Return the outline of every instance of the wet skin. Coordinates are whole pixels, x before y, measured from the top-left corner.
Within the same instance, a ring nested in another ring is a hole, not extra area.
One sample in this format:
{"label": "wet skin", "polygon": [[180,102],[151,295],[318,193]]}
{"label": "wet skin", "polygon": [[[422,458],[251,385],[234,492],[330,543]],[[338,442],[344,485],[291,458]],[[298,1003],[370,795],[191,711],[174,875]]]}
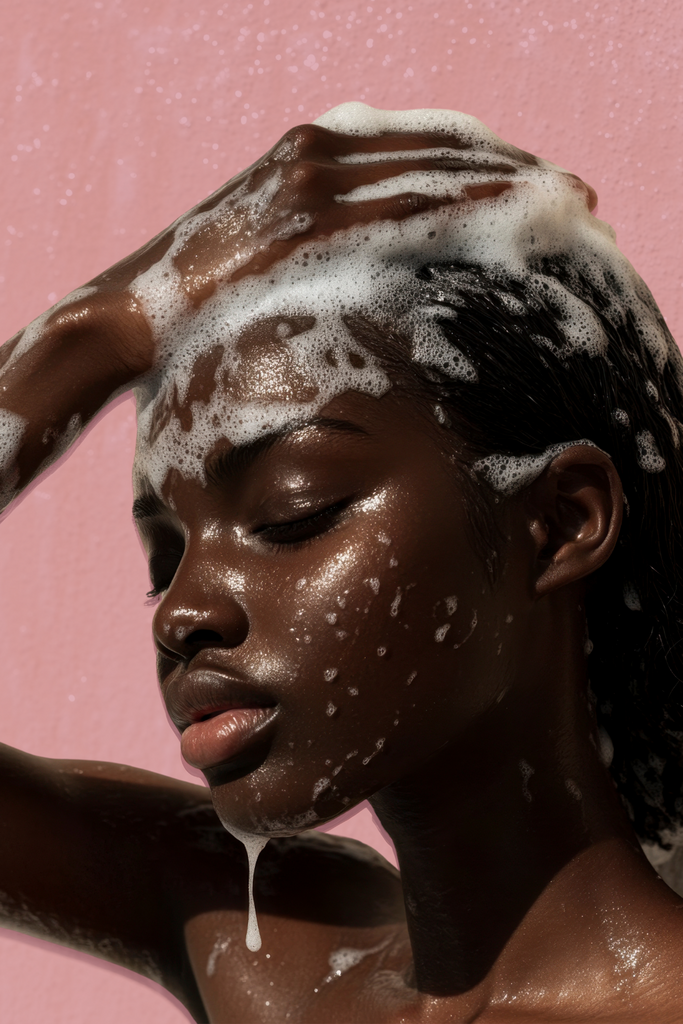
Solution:
{"label": "wet skin", "polygon": [[[154,625],[162,692],[189,754],[208,776],[215,812],[206,790],[119,766],[42,760],[3,748],[0,818],[14,839],[0,847],[4,922],[125,964],[165,984],[202,1021],[420,1021],[679,1020],[680,901],[649,869],[600,758],[586,681],[584,595],[587,578],[611,556],[623,508],[619,481],[607,456],[583,445],[565,450],[526,492],[497,506],[500,539],[495,583],[475,546],[454,443],[426,412],[393,390],[381,399],[342,394],[318,414],[323,418],[244,452],[219,439],[207,463],[207,486],[172,472],[158,497],[140,488],[136,510],[154,585],[162,591]],[[96,280],[98,292],[56,312],[33,350],[0,368],[3,405],[30,420],[18,463],[22,486],[34,474],[75,411],[87,422],[116,389],[125,388],[155,365],[152,331],[126,286],[172,244],[171,231]],[[187,295],[199,307],[221,281],[263,271],[301,244],[358,222],[411,217],[425,200],[408,194],[353,209],[333,202],[334,194],[406,169],[406,165],[338,165],[334,153],[443,145],[444,136],[412,135],[350,140],[310,126],[292,133],[262,161],[207,202],[207,208],[244,180],[258,183],[288,147],[282,199],[314,218],[309,234],[265,247],[252,232],[250,262],[233,266],[234,242],[249,234],[241,222],[227,221],[191,240],[178,260]],[[331,819],[368,796],[396,846],[402,878],[380,862],[365,863],[338,841],[287,834]],[[219,825],[275,836],[258,863],[256,893],[264,946],[257,955],[246,951],[246,873],[243,847]],[[227,709],[258,724],[235,746],[230,738],[198,738],[197,721]],[[272,351],[260,346],[258,387],[288,383]],[[329,980],[331,954],[346,947],[368,951],[358,965]],[[216,387],[211,367],[197,364],[192,386],[199,397]]]}
{"label": "wet skin", "polygon": [[[349,396],[334,401],[313,423],[243,449],[231,467],[229,442],[221,444],[209,461],[207,486],[172,473],[158,515],[150,516],[149,501],[139,502],[139,528],[150,556],[153,583],[164,592],[154,620],[160,682],[169,713],[181,730],[191,715],[208,714],[222,705],[222,674],[244,689],[251,702],[273,711],[236,762],[194,763],[207,772],[218,813],[227,826],[271,836],[296,828],[298,818],[314,812],[321,821],[328,820],[423,762],[491,706],[504,690],[511,637],[503,625],[515,596],[482,589],[482,566],[471,544],[462,493],[454,484],[455,466],[426,424],[398,401]],[[488,682],[474,687],[475,673]],[[478,615],[488,623],[472,627]]]}
{"label": "wet skin", "polygon": [[[325,821],[368,796],[397,845],[408,919],[369,933],[363,948],[381,947],[344,979],[321,985],[319,975],[301,971],[297,993],[303,1020],[533,1019],[639,1017],[666,959],[680,940],[676,897],[657,880],[641,854],[596,750],[597,738],[587,699],[581,640],[584,629],[582,576],[607,556],[618,531],[619,483],[607,457],[585,446],[569,450],[524,500],[512,502],[502,514],[501,572],[494,586],[474,546],[462,482],[443,432],[397,394],[378,400],[350,394],[332,402],[322,420],[241,452],[230,473],[230,444],[220,444],[209,462],[207,487],[173,474],[166,484],[163,505],[140,501],[140,529],[151,558],[153,583],[164,592],[154,622],[162,692],[177,726],[218,709],[234,681],[247,704],[270,708],[266,727],[257,729],[232,761],[203,764],[218,815],[228,828],[274,836],[302,829],[312,810]],[[237,1019],[235,994],[203,984],[201,993],[218,1020]],[[283,925],[263,918],[264,951],[281,948]],[[301,941],[310,924],[289,921],[286,941]],[[651,920],[665,924],[666,943],[652,942]],[[195,921],[187,931],[202,950],[208,941]],[[627,929],[614,908],[627,903],[634,912]],[[573,980],[578,968],[591,986]]]}
{"label": "wet skin", "polygon": [[[353,204],[335,201],[335,196],[410,171],[451,170],[455,175],[473,165],[458,154],[471,146],[467,139],[435,132],[387,133],[366,138],[345,136],[314,125],[302,125],[292,129],[252,167],[236,176],[190,212],[191,216],[216,210],[243,186],[254,196],[275,171],[281,176],[281,185],[263,215],[252,219],[248,208],[232,205],[190,237],[173,259],[187,297],[197,310],[224,283],[267,273],[271,267],[311,243],[356,226],[389,220],[397,223],[439,206],[472,204],[504,194],[515,186],[507,145],[485,166],[498,180],[464,187],[457,198],[444,199],[411,192]],[[155,265],[174,244],[178,221],[135,252],[87,283],[90,294],[67,299],[51,310],[38,339],[17,359],[12,358],[24,335],[23,330],[0,348],[0,380],[3,408],[25,417],[28,423],[17,461],[20,488],[25,487],[49,460],[74,413],[86,425],[114,395],[123,392],[157,365],[158,351],[151,324],[130,288],[136,278]],[[451,157],[350,164],[338,162],[351,153],[399,152],[445,147],[452,151]],[[290,238],[273,240],[273,231],[284,219],[296,225]],[[592,210],[597,200],[593,190],[577,178],[570,176]],[[537,165],[535,156],[516,150],[522,164]]]}

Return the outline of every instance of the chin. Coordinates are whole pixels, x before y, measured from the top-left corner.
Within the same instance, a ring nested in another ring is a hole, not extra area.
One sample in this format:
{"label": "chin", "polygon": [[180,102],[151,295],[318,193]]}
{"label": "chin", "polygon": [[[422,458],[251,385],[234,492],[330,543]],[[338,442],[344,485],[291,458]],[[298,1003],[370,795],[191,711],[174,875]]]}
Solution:
{"label": "chin", "polygon": [[362,794],[353,800],[330,786],[320,793],[317,799],[297,802],[291,789],[285,802],[282,798],[282,791],[270,795],[270,800],[263,790],[237,794],[230,783],[211,787],[211,794],[215,810],[224,828],[238,838],[244,835],[260,836],[265,839],[293,836],[328,823],[359,804],[366,797]]}

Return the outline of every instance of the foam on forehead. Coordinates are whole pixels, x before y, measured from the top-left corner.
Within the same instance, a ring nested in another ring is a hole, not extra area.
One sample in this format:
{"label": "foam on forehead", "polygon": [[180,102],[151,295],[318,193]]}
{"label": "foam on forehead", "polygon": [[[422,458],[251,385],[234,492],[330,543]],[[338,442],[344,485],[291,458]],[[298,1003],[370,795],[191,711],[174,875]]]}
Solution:
{"label": "foam on forehead", "polygon": [[[387,375],[353,333],[354,318],[360,317],[403,334],[416,361],[476,387],[477,369],[445,337],[438,323],[456,316],[476,282],[473,267],[505,293],[505,281],[524,280],[526,293],[550,298],[567,341],[565,356],[582,350],[596,357],[604,355],[607,342],[601,325],[586,303],[540,269],[544,258],[568,260],[622,314],[626,305],[660,371],[673,354],[648,289],[616,247],[612,229],[589,213],[587,188],[574,176],[501,140],[472,116],[444,110],[379,111],[360,103],[348,103],[327,112],[315,124],[348,138],[331,154],[339,165],[376,165],[401,159],[407,169],[333,195],[329,201],[359,211],[358,223],[316,237],[314,212],[299,208],[293,214],[282,200],[291,164],[301,160],[300,149],[287,136],[270,155],[268,176],[256,184],[252,173],[210,210],[192,210],[176,224],[174,242],[164,257],[130,286],[152,322],[159,347],[159,369],[137,388],[139,425],[136,471],[159,490],[170,468],[203,481],[205,457],[221,436],[241,445],[268,431],[308,420],[336,396],[353,389],[378,397],[390,387]],[[176,260],[213,224],[228,224],[239,215],[243,225],[238,243],[228,248],[216,290],[197,307],[190,302]],[[433,199],[432,207],[407,216],[362,222],[361,212],[371,202],[409,194]],[[263,273],[248,273],[248,263],[277,243],[299,237],[302,242]],[[217,387],[198,397],[193,392],[198,361],[208,356]],[[270,355],[259,362],[245,338],[259,321],[270,338]],[[395,151],[369,151],[366,139],[396,132],[400,140]],[[429,136],[422,148],[406,148],[406,136]],[[411,169],[409,161],[436,160],[431,170]],[[439,268],[427,281],[418,271],[427,264]],[[360,138],[358,153],[347,142],[353,136]]]}

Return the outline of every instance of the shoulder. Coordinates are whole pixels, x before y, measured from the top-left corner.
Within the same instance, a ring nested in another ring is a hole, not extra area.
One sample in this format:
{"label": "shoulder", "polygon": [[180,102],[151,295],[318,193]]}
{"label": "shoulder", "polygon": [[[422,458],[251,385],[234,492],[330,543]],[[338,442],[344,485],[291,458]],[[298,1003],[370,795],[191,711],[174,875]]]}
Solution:
{"label": "shoulder", "polygon": [[[362,926],[399,921],[404,919],[403,898],[399,872],[374,849],[356,840],[310,831],[296,836],[272,839],[260,854],[255,871],[254,892],[261,912],[300,922],[307,920],[346,926]],[[246,853],[242,845],[224,830],[210,804],[188,806],[183,812],[183,850],[178,852],[183,881],[184,898],[194,905],[211,903],[246,913],[248,876]]]}
{"label": "shoulder", "polygon": [[[210,1019],[230,1022],[256,1018],[262,1000],[276,997],[282,1020],[289,1009],[294,1017],[304,1002],[323,990],[340,953],[348,953],[354,965],[372,954],[388,951],[405,939],[405,917],[399,873],[381,855],[361,842],[310,831],[291,838],[271,839],[257,862],[254,886],[255,907],[263,947],[256,953],[248,951],[245,945],[248,911],[246,855],[242,852],[242,866],[236,871],[226,871],[227,861],[216,851],[210,879],[204,872],[201,893],[186,920],[185,935],[193,976]],[[192,886],[198,895],[196,872]],[[235,848],[229,846],[229,855],[232,860]]]}
{"label": "shoulder", "polygon": [[264,852],[260,886],[269,881],[273,899],[288,902],[293,915],[299,918],[306,913],[316,920],[326,919],[339,925],[368,926],[396,922],[404,917],[402,888],[398,871],[375,850],[356,840],[313,831],[291,838],[272,841]]}

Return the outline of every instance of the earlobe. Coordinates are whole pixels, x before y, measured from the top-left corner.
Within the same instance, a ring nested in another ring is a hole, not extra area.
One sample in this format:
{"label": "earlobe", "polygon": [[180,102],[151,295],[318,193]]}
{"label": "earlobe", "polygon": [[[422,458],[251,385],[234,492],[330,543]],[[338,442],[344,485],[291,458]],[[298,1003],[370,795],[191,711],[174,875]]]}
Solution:
{"label": "earlobe", "polygon": [[610,458],[599,449],[588,445],[574,445],[559,454],[536,481],[527,488],[525,499],[528,527],[536,549],[535,593],[540,597],[589,575],[605,563],[614,550],[621,526],[623,510],[623,493],[620,478]]}

